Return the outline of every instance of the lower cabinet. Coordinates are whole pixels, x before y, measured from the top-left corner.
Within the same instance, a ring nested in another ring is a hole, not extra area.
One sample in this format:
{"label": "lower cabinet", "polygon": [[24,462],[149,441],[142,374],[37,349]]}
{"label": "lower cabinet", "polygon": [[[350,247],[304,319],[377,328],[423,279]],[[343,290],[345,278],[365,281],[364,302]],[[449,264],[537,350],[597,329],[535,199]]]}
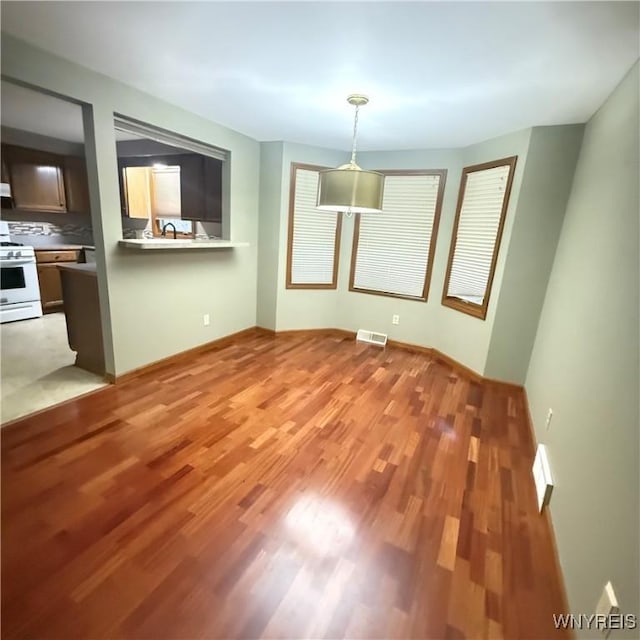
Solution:
{"label": "lower cabinet", "polygon": [[35,250],[42,308],[44,313],[59,311],[63,310],[63,299],[60,272],[58,268],[58,264],[63,263],[76,263],[78,259],[78,251],[74,250]]}

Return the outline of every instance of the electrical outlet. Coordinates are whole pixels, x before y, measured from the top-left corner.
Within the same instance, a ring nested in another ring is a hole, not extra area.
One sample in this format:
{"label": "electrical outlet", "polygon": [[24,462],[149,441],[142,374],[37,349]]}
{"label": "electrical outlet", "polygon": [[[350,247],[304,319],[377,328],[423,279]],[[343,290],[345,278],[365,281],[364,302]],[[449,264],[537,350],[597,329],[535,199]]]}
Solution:
{"label": "electrical outlet", "polygon": [[395,325],[399,325],[400,316],[398,315],[393,315],[392,318],[392,324]]}
{"label": "electrical outlet", "polygon": [[203,325],[205,326],[209,326],[210,324],[210,314],[204,314],[203,317]]}
{"label": "electrical outlet", "polygon": [[553,412],[551,408],[549,408],[548,411],[546,421],[546,429],[549,430],[551,422],[553,416]]}

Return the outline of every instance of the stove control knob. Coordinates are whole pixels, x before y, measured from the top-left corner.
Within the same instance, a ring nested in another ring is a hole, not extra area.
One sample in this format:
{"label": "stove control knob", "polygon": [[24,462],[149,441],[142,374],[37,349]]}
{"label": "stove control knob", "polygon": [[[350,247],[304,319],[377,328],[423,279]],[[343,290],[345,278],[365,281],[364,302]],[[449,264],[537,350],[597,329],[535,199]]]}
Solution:
{"label": "stove control knob", "polygon": [[16,251],[14,255],[15,255],[16,258],[20,258],[22,254],[21,255],[21,251]]}
{"label": "stove control knob", "polygon": [[7,255],[8,258],[13,258],[14,254],[14,252],[13,251],[9,251]]}

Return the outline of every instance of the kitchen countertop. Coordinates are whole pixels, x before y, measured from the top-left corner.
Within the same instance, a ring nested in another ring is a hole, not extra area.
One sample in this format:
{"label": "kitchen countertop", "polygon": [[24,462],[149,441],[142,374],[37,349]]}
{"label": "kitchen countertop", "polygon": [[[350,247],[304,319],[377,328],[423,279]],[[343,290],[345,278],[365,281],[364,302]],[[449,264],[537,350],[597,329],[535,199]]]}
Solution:
{"label": "kitchen countertop", "polygon": [[120,240],[118,243],[120,247],[136,250],[173,250],[226,249],[238,247],[249,247],[249,242],[238,242],[219,239],[202,240],[154,238],[142,239]]}
{"label": "kitchen countertop", "polygon": [[84,249],[86,245],[64,244],[53,244],[44,246],[34,247],[34,251],[61,251],[74,250],[78,251]]}

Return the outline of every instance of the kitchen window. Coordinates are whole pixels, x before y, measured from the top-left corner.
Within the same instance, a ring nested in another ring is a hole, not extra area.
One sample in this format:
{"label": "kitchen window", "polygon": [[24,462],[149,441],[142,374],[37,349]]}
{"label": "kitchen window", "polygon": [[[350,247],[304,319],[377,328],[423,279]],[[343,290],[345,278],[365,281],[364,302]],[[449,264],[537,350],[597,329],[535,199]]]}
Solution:
{"label": "kitchen window", "polygon": [[463,171],[443,293],[442,304],[481,319],[485,319],[511,190],[517,157],[516,156],[482,164],[466,167]]}
{"label": "kitchen window", "polygon": [[187,211],[183,212],[181,192],[182,188],[180,156],[161,158],[154,156],[148,158],[120,158],[119,163],[121,176],[121,189],[124,212],[129,218],[149,220],[153,235],[160,236],[165,225],[170,223],[174,226],[178,237],[194,237],[194,228],[192,220],[188,218]]}
{"label": "kitchen window", "polygon": [[447,170],[402,170],[398,171],[383,171],[385,179],[382,214],[357,214],[353,242],[350,282],[351,291],[426,301],[428,293]]}
{"label": "kitchen window", "polygon": [[333,212],[319,211],[316,207],[319,173],[325,167],[293,163],[291,167],[286,288],[291,289],[335,289],[337,285],[338,258],[342,220],[340,214]]}

